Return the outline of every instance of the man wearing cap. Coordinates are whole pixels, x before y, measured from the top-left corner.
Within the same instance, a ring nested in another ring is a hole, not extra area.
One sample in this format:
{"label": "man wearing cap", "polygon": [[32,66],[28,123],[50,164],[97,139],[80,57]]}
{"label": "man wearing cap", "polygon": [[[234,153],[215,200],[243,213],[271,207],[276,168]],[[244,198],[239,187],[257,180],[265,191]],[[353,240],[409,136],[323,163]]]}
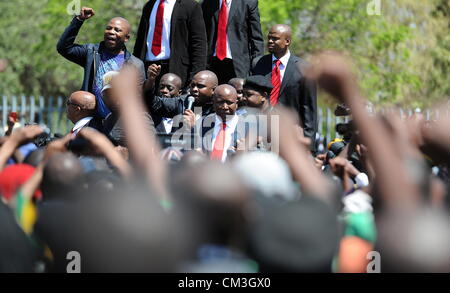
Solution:
{"label": "man wearing cap", "polygon": [[271,109],[269,102],[272,85],[267,77],[260,75],[246,77],[243,89],[242,107],[239,108],[238,115],[242,115],[246,121],[255,123],[256,127],[256,135],[258,138],[258,148],[263,148],[267,149],[270,145],[268,141],[268,121],[269,117],[267,114]]}
{"label": "man wearing cap", "polygon": [[253,74],[258,75],[263,75],[269,77],[273,86],[270,96],[270,105],[275,106],[279,104],[292,108],[297,112],[303,128],[305,136],[310,138],[314,141],[317,128],[317,114],[316,85],[306,79],[302,72],[302,67],[307,65],[306,61],[291,54],[290,49],[292,32],[290,26],[278,24],[271,28],[268,35],[268,50],[271,53],[260,58],[256,63],[253,69]]}
{"label": "man wearing cap", "polygon": [[246,79],[244,84],[243,91],[243,105],[248,107],[257,108],[264,112],[269,111],[270,103],[269,105],[270,94],[273,87],[271,83],[265,76],[259,75],[254,75],[256,76],[251,76]]}
{"label": "man wearing cap", "polygon": [[125,44],[130,40],[130,25],[126,19],[119,17],[112,18],[108,23],[104,32],[104,40],[97,44],[87,44],[83,45],[75,44],[74,42],[81,27],[85,21],[95,15],[93,8],[83,7],[79,15],[74,18],[62,35],[57,45],[57,50],[62,56],[84,68],[84,78],[81,90],[90,92],[95,95],[97,102],[97,113],[101,118],[105,118],[110,112],[104,105],[102,98],[103,76],[110,71],[119,71],[124,64],[134,66],[140,72],[139,84],[142,86],[145,80],[145,74],[144,65],[141,60],[131,55],[127,50]]}

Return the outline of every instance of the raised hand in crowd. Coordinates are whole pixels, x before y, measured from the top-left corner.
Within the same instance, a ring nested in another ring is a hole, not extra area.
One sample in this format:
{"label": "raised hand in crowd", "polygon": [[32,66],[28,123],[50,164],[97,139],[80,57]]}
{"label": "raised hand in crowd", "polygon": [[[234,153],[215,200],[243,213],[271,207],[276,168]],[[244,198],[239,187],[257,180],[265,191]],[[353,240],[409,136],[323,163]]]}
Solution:
{"label": "raised hand in crowd", "polygon": [[0,149],[0,170],[3,169],[7,161],[13,154],[18,147],[25,143],[30,141],[36,137],[40,134],[44,132],[44,130],[42,127],[35,125],[27,126],[18,129],[13,132],[5,141]]}
{"label": "raised hand in crowd", "polygon": [[166,185],[166,167],[159,157],[160,148],[156,141],[154,136],[146,130],[145,123],[141,114],[145,108],[138,84],[138,75],[134,68],[127,66],[122,69],[120,75],[113,80],[113,94],[121,100],[120,107],[120,111],[123,118],[123,125],[127,138],[129,151],[137,167],[144,172],[149,188],[155,192],[163,199],[167,199],[169,195]]}
{"label": "raised hand in crowd", "polygon": [[342,183],[343,189],[346,193],[347,192],[351,190],[353,186],[352,182],[349,178],[354,178],[360,174],[361,172],[354,167],[346,158],[341,157],[337,157],[333,159],[332,158],[329,162],[331,167],[332,172],[338,177],[340,178]]}
{"label": "raised hand in crowd", "polygon": [[316,167],[320,170],[322,170],[322,168],[325,164],[326,157],[326,153],[322,153],[324,154],[318,154],[314,159],[314,163]]}
{"label": "raised hand in crowd", "polygon": [[77,20],[78,19],[82,21],[86,20],[94,16],[95,14],[94,10],[92,8],[88,7],[82,7],[80,13],[81,14],[77,16]]}
{"label": "raised hand in crowd", "polygon": [[156,78],[160,75],[161,71],[161,65],[153,64],[152,64],[148,67],[147,72],[147,79],[144,86],[144,90],[147,91],[154,89]]}
{"label": "raised hand in crowd", "polygon": [[330,197],[333,188],[331,183],[315,166],[309,150],[306,145],[299,141],[298,136],[298,129],[296,121],[296,115],[290,110],[280,107],[277,111],[271,114],[271,116],[276,115],[279,117],[279,138],[277,139],[272,132],[271,134],[272,150],[279,150],[279,154],[288,164],[295,180],[300,184],[302,189],[307,193],[318,197],[327,202],[334,202],[335,199]]}
{"label": "raised hand in crowd", "polygon": [[[418,193],[417,188],[411,181],[404,167],[404,160],[396,153],[398,141],[392,141],[389,131],[380,119],[368,115],[365,105],[365,101],[362,97],[356,81],[356,77],[351,68],[350,62],[342,56],[334,52],[326,52],[316,55],[312,62],[312,65],[306,73],[307,77],[318,82],[319,85],[341,102],[346,104],[351,108],[353,119],[359,131],[362,143],[370,149],[373,165],[377,178],[376,183],[384,202],[398,207],[407,208],[417,203]],[[396,177],[391,175],[396,173]]]}
{"label": "raised hand in crowd", "polygon": [[98,154],[105,157],[117,170],[125,179],[129,179],[131,176],[131,168],[127,161],[123,157],[119,150],[116,150],[114,146],[111,142],[105,135],[94,129],[89,127],[85,127],[79,132],[78,136],[85,139],[90,142],[90,147]]}
{"label": "raised hand in crowd", "polygon": [[43,175],[43,171],[46,164],[50,157],[58,153],[62,153],[67,151],[67,144],[73,137],[69,134],[62,138],[51,142],[46,147],[43,159],[36,168],[34,173],[32,177],[23,184],[21,188],[22,194],[26,200],[30,200],[35,192],[39,187],[41,183]]}

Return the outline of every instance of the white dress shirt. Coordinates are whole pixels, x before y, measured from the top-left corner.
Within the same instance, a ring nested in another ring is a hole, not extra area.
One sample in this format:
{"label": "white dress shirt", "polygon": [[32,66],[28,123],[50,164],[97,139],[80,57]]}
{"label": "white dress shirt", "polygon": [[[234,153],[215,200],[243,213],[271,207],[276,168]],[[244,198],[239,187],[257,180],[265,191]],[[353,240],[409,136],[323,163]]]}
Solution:
{"label": "white dress shirt", "polygon": [[[227,32],[226,48],[227,46],[226,53],[226,58],[232,59],[231,51],[230,49],[228,33]],[[232,1],[233,0],[226,0],[227,10],[227,24],[228,26],[229,13]],[[222,5],[222,0],[219,0],[219,16],[220,14],[220,9]],[[216,53],[217,43],[216,41],[216,46],[214,52],[214,56],[216,56]],[[208,0],[210,1],[212,0]]]}
{"label": "white dress shirt", "polygon": [[161,47],[161,53],[155,57],[151,50],[152,48],[153,37],[155,28],[156,18],[158,7],[161,0],[156,0],[150,15],[149,24],[149,31],[147,37],[147,48],[146,61],[154,61],[165,60],[170,58],[170,38],[171,20],[172,14],[176,0],[164,0],[163,28],[162,32]]}
{"label": "white dress shirt", "polygon": [[[234,115],[232,119],[227,121],[226,120],[225,139],[224,146],[224,150],[222,154],[222,162],[226,161],[227,155],[227,150],[230,148],[233,141],[233,135],[236,129],[237,124],[239,119],[239,115]],[[222,122],[221,118],[217,115],[216,114],[214,130],[213,132],[212,143],[211,152],[214,148],[215,141],[219,132],[222,128]]]}
{"label": "white dress shirt", "polygon": [[166,134],[170,134],[173,126],[173,119],[171,118],[163,117],[162,120],[162,125],[163,123],[164,130]]}
{"label": "white dress shirt", "polygon": [[74,126],[71,131],[71,133],[73,134],[74,138],[82,128],[88,124],[93,117],[85,117],[76,122]]}
{"label": "white dress shirt", "polygon": [[[281,82],[283,81],[285,70],[286,68],[291,55],[289,49],[286,54],[282,57],[279,59],[281,63],[279,67],[280,68]],[[275,66],[275,62],[277,59],[272,53],[272,70]]]}

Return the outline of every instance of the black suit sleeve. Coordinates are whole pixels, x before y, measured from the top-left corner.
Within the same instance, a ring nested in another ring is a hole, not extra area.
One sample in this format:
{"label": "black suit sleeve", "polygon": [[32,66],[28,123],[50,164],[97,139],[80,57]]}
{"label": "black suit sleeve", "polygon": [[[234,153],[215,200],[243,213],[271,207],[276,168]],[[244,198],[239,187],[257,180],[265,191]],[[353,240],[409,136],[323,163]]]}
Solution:
{"label": "black suit sleeve", "polygon": [[165,117],[172,118],[180,113],[180,103],[183,103],[183,99],[181,97],[169,98],[165,98],[157,96],[150,95],[150,99],[148,103],[150,110],[151,114],[161,117]]}
{"label": "black suit sleeve", "polygon": [[143,50],[145,41],[147,36],[146,37],[147,27],[146,29],[147,24],[146,17],[147,19],[147,15],[146,11],[151,8],[149,8],[149,2],[147,2],[144,6],[142,12],[137,32],[136,40],[133,52],[133,55],[142,60],[146,59],[145,58]]}
{"label": "black suit sleeve", "polygon": [[249,31],[248,30],[249,40],[250,52],[252,60],[259,56],[263,55],[264,51],[264,41],[262,35],[261,25],[260,20],[260,16],[258,6],[258,0],[252,0],[249,5],[248,25]]}
{"label": "black suit sleeve", "polygon": [[70,24],[65,30],[58,41],[57,48],[58,53],[67,59],[81,66],[85,66],[87,53],[89,51],[85,45],[74,44],[75,40],[83,23],[83,21],[78,20],[75,16]]}
{"label": "black suit sleeve", "polygon": [[302,120],[304,127],[304,135],[310,138],[314,141],[317,130],[317,91],[316,84],[313,82],[308,80],[304,77],[302,77],[300,90],[301,90],[300,96],[304,98],[300,105],[300,117]]}
{"label": "black suit sleeve", "polygon": [[202,10],[200,4],[195,3],[194,7],[190,16],[189,27],[190,37],[189,41],[191,58],[190,58],[192,66],[189,75],[189,80],[198,72],[203,70],[206,68],[207,48],[207,42],[205,25],[203,17]]}

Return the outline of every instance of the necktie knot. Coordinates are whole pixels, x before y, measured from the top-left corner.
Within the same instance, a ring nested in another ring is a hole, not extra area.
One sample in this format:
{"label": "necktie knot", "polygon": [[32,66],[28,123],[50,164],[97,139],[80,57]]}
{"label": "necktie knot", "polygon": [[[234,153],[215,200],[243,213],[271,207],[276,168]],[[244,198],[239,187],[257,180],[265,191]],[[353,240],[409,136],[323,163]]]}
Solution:
{"label": "necktie knot", "polygon": [[226,124],[224,121],[222,124],[222,130],[224,130],[225,132],[226,128]]}
{"label": "necktie knot", "polygon": [[276,67],[279,67],[281,63],[282,62],[278,59],[274,61]]}

